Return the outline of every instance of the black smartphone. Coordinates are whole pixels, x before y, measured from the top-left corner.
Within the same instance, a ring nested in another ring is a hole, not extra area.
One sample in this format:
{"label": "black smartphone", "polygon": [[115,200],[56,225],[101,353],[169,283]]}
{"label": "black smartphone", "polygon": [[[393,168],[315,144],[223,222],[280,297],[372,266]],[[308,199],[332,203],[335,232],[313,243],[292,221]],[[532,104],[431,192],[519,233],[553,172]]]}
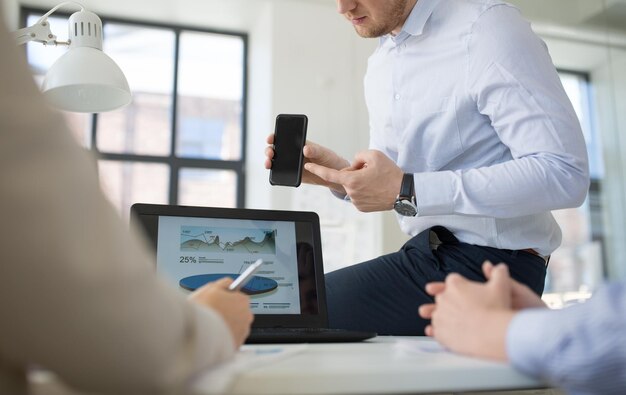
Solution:
{"label": "black smartphone", "polygon": [[275,125],[274,142],[274,155],[269,178],[270,184],[275,185],[292,186],[296,187],[300,185],[302,176],[302,172],[304,161],[303,150],[306,140],[306,136],[308,120],[305,115],[291,114],[279,114],[276,119]]}

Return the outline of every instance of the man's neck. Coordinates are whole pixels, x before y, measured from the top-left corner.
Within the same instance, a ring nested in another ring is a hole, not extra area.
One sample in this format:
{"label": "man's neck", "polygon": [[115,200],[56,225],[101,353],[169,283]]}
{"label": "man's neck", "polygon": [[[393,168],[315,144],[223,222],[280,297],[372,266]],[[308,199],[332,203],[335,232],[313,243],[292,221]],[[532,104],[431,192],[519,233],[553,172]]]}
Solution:
{"label": "man's neck", "polygon": [[409,0],[406,5],[401,22],[398,26],[391,31],[390,34],[395,37],[397,35],[401,32],[404,25],[405,24],[408,17],[415,6],[417,4],[418,0]]}

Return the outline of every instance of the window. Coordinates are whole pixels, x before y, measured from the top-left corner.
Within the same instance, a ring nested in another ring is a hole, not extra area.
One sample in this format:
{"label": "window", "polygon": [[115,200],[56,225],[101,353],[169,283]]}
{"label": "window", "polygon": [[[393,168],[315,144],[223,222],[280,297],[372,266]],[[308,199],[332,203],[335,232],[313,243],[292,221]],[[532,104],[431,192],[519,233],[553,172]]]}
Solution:
{"label": "window", "polygon": [[601,151],[601,144],[592,109],[592,101],[593,97],[588,75],[577,72],[561,71],[559,73],[564,87],[572,103],[581,123],[587,146],[590,166],[591,185],[587,200],[581,207],[572,209],[560,210],[553,212],[563,232],[563,240],[561,246],[555,251],[550,260],[548,277],[546,285],[546,292],[565,293],[586,293],[591,291],[601,283],[605,273],[603,251],[603,230],[600,201],[600,187],[604,172]]}
{"label": "window", "polygon": [[[244,189],[247,38],[246,34],[183,27],[108,18],[100,16],[103,22],[104,51],[116,61],[127,77],[133,96],[133,102],[121,110],[98,114],[65,113],[73,133],[82,144],[96,153],[99,159],[99,177],[104,191],[123,216],[128,216],[130,205],[136,202],[235,207],[244,206]],[[27,56],[37,80],[41,80],[50,66],[67,49],[63,48],[47,48],[39,44],[28,43]],[[48,19],[53,32],[63,41],[67,39],[67,15],[56,14]],[[24,26],[33,24],[46,10],[22,8]]]}

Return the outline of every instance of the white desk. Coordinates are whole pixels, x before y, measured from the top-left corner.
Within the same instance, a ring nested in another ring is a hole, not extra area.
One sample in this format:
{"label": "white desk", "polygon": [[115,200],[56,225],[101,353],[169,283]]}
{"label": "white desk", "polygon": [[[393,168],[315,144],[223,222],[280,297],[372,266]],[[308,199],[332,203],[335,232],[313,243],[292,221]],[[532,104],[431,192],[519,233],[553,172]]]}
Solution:
{"label": "white desk", "polygon": [[[243,371],[236,373],[227,393],[238,394],[296,395],[301,394],[409,394],[545,388],[543,384],[518,373],[508,365],[459,356],[440,350],[435,342],[427,338],[404,338],[380,337],[363,343],[341,344],[311,344],[291,355],[279,356],[263,366],[252,363]],[[287,350],[303,346],[293,345],[259,345],[244,347],[245,352],[261,352],[279,349]],[[208,382],[199,381],[198,392],[211,393]],[[416,342],[410,350],[396,343],[404,339]]]}

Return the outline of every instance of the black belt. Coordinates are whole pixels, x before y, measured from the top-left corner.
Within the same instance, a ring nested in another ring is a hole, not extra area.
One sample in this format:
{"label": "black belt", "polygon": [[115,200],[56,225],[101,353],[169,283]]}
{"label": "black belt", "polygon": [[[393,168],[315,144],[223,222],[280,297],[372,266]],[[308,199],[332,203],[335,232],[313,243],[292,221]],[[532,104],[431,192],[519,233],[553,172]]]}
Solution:
{"label": "black belt", "polygon": [[550,259],[550,256],[544,256],[538,253],[536,250],[532,249],[521,249],[523,250],[518,250],[520,251],[532,254],[541,258],[545,261],[546,265],[547,266]]}

